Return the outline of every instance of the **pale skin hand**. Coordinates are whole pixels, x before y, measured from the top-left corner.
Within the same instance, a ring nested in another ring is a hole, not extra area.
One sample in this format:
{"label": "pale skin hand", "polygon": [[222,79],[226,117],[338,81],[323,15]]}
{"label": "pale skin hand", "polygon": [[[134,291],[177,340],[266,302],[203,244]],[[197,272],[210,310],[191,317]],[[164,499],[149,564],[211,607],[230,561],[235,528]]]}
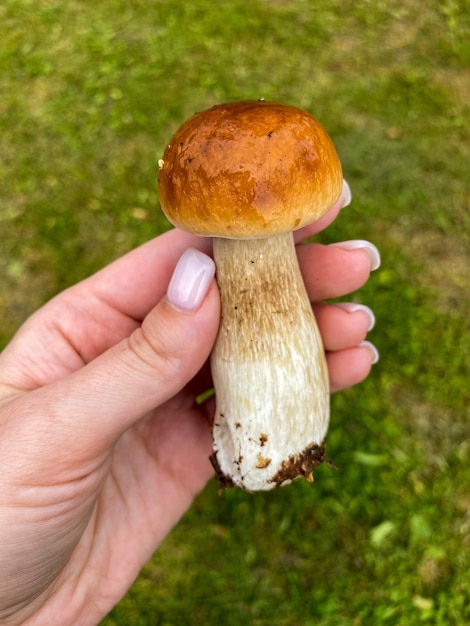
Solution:
{"label": "pale skin hand", "polygon": [[[165,294],[177,260],[189,246],[210,253],[210,241],[174,230],[142,246],[88,279],[57,296],[25,323],[0,358],[0,624],[30,624],[95,625],[122,598],[142,567],[214,472],[208,460],[211,449],[210,423],[214,401],[197,406],[194,397],[211,386],[207,360],[217,333],[220,300],[214,279],[196,311],[181,311]],[[368,375],[371,365],[370,349],[359,346],[367,334],[369,319],[363,311],[349,312],[333,306],[316,303],[315,309],[328,356],[331,386],[333,392],[360,382]],[[371,268],[369,255],[363,249],[349,250],[315,244],[300,245],[299,258],[311,301],[343,296],[365,284]],[[298,241],[325,228],[339,213],[339,203],[320,222],[297,233]]]}

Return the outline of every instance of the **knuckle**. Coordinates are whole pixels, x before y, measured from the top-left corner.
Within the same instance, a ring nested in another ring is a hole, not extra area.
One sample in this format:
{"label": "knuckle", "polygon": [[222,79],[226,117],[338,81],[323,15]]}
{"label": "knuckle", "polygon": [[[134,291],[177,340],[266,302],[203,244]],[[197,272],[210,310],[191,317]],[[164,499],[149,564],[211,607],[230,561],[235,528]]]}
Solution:
{"label": "knuckle", "polygon": [[163,339],[161,333],[155,331],[144,324],[133,332],[128,339],[128,349],[140,366],[147,370],[151,369],[155,371],[155,375],[161,377],[166,377],[175,375],[178,370],[178,366],[181,361],[181,356],[180,352],[169,338]]}

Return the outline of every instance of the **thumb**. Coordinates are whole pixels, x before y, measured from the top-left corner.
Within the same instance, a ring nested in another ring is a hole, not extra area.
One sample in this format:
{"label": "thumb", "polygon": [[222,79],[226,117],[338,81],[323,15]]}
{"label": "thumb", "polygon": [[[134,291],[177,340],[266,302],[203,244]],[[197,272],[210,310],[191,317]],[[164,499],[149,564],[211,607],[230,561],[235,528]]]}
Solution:
{"label": "thumb", "polygon": [[[188,249],[179,260],[170,282],[166,296],[147,316],[140,327],[128,337],[67,378],[32,393],[47,395],[48,415],[53,423],[56,437],[74,448],[74,454],[98,454],[114,444],[118,437],[136,421],[180,391],[197,373],[208,358],[217,334],[219,319],[219,295],[214,279],[215,267],[211,258],[196,249]],[[34,401],[37,409],[38,399],[37,395]]]}

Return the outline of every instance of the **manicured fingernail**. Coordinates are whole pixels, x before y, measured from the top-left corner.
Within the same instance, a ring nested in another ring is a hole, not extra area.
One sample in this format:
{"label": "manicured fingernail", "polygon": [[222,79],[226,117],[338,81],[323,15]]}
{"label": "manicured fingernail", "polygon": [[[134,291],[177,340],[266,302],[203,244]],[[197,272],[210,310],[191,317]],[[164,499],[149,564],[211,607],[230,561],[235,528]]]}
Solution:
{"label": "manicured fingernail", "polygon": [[343,185],[341,197],[342,201],[341,208],[344,208],[348,206],[351,202],[352,196],[351,191],[349,185],[345,179],[343,179]]}
{"label": "manicured fingernail", "polygon": [[371,271],[375,270],[379,268],[381,263],[380,253],[375,245],[365,240],[349,240],[351,241],[338,242],[330,245],[341,248],[347,250],[364,249],[368,254],[370,258],[371,266]]}
{"label": "manicured fingernail", "polygon": [[195,311],[199,307],[206,296],[215,273],[215,265],[212,259],[205,254],[193,248],[189,248],[183,254],[177,264],[167,290],[167,300],[174,306],[182,311],[190,313]]}
{"label": "manicured fingernail", "polygon": [[370,351],[372,364],[376,364],[379,360],[379,353],[377,349],[371,342],[367,341],[364,341],[359,344],[359,347],[365,347]]}
{"label": "manicured fingernail", "polygon": [[372,310],[368,306],[356,303],[340,302],[342,303],[335,303],[335,307],[336,306],[348,312],[349,313],[353,313],[357,311],[361,311],[365,313],[369,320],[369,324],[367,330],[369,331],[373,329],[375,325],[375,316]]}

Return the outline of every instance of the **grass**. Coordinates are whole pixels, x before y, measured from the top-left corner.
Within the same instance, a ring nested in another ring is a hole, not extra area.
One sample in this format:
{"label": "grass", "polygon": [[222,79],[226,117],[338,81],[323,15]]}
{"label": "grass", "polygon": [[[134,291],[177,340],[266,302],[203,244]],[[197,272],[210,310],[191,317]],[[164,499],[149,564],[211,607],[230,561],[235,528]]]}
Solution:
{"label": "grass", "polygon": [[26,316],[52,295],[169,226],[159,213],[156,186],[157,162],[171,133],[192,112],[225,100],[265,97],[306,107],[320,119],[334,138],[355,197],[353,203],[319,239],[325,242],[354,238],[372,239],[382,251],[383,266],[354,298],[373,307],[378,323],[371,336],[382,358],[365,384],[333,397],[328,451],[341,470],[319,467],[314,486],[300,483],[274,493],[250,495],[232,490],[220,496],[212,482],[142,573],[126,597],[103,622],[103,626],[247,625],[311,626],[414,624],[460,625],[470,623],[470,486],[469,385],[470,376],[469,289],[470,218],[468,185],[470,98],[470,6],[467,1],[295,0],[148,1],[6,0],[0,8],[0,177],[2,184],[0,203],[0,345],[4,345]]}

